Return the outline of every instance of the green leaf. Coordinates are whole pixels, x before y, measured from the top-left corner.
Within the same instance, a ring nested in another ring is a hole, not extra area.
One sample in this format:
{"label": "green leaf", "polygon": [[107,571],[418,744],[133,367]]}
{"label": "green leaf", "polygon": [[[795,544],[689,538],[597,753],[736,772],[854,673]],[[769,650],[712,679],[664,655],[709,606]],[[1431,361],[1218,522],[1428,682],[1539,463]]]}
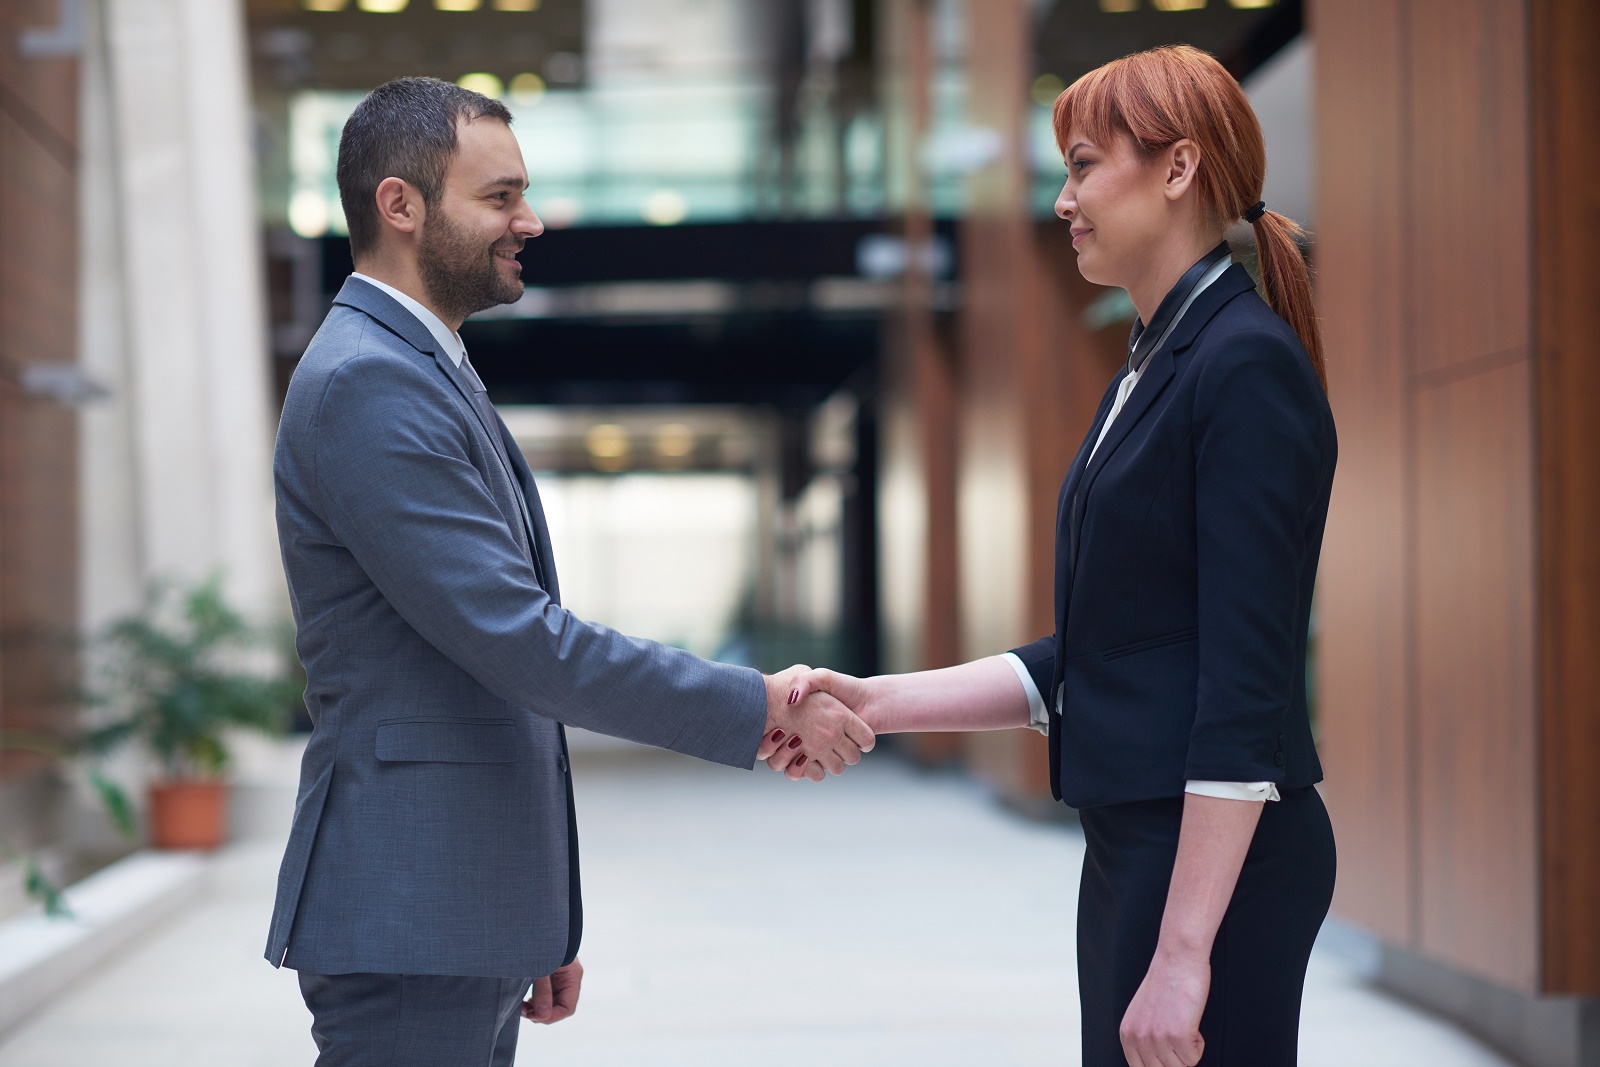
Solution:
{"label": "green leaf", "polygon": [[89,782],[97,794],[115,828],[126,838],[132,840],[136,838],[137,833],[131,804],[124,790],[116,783],[108,778],[97,768],[89,772]]}
{"label": "green leaf", "polygon": [[40,903],[48,917],[56,919],[71,918],[72,913],[60,891],[45,874],[35,858],[29,857],[25,862],[25,889],[27,897]]}

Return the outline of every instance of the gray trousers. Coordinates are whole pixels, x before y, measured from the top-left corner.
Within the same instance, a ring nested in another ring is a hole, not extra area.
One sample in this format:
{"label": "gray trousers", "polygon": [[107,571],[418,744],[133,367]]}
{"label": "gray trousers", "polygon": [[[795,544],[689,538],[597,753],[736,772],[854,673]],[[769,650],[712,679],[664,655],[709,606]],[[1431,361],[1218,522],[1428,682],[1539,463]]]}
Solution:
{"label": "gray trousers", "polygon": [[299,985],[305,1002],[313,1017],[312,1034],[319,1051],[316,1067],[512,1067],[520,1022],[520,1005],[533,980],[427,975],[360,974],[323,975],[299,972]]}

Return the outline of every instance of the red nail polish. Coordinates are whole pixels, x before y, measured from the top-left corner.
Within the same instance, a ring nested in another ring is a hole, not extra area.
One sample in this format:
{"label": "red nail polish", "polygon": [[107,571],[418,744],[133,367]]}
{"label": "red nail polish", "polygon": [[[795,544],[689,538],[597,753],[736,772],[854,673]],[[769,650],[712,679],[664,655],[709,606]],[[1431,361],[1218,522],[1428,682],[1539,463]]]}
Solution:
{"label": "red nail polish", "polygon": [[795,762],[797,767],[803,767],[807,760],[807,756],[801,754]]}
{"label": "red nail polish", "polygon": [[791,694],[789,695],[788,704],[791,705],[795,704],[799,697],[799,689],[791,690]]}
{"label": "red nail polish", "polygon": [[802,738],[796,735],[789,743],[788,748],[793,749],[799,747],[802,743]]}
{"label": "red nail polish", "polygon": [[784,730],[779,729],[775,729],[770,736],[770,740],[774,743],[782,741],[785,736]]}

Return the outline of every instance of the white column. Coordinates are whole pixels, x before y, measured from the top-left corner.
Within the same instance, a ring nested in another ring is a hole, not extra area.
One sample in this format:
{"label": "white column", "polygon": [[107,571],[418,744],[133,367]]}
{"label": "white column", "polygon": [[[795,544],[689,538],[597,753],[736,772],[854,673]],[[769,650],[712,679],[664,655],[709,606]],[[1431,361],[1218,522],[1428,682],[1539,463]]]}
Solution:
{"label": "white column", "polygon": [[272,431],[261,253],[252,162],[243,12],[235,0],[102,0],[92,8],[85,65],[83,362],[116,390],[113,400],[87,412],[83,421],[84,619],[91,626],[134,605],[149,579],[166,576],[193,580],[221,567],[233,602],[255,615],[283,614],[284,595],[272,524],[270,453]]}

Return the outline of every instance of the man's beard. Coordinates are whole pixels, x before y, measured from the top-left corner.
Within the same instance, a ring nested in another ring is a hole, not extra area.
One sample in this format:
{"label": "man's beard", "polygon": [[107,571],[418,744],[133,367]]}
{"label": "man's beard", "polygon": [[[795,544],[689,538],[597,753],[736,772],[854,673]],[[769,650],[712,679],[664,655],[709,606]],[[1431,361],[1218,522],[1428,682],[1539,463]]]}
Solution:
{"label": "man's beard", "polygon": [[501,271],[495,251],[500,242],[488,246],[453,222],[438,206],[427,215],[418,243],[419,269],[425,294],[444,319],[462,319],[493,306],[515,302],[521,297],[524,287],[520,277],[508,280]]}

